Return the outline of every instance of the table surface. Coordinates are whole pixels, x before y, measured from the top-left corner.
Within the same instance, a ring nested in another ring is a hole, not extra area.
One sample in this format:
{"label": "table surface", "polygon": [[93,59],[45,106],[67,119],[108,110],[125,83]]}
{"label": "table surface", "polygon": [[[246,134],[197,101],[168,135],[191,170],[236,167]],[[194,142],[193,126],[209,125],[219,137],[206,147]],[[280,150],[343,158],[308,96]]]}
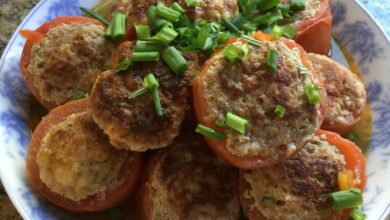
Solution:
{"label": "table surface", "polygon": [[[12,35],[14,31],[31,9],[39,0],[0,0],[0,26],[2,29],[0,33],[0,55],[1,55],[9,39]],[[375,18],[383,28],[388,36],[390,36],[390,7],[389,0],[357,0],[363,4]],[[18,219],[22,219],[17,212],[8,198],[8,197],[0,182],[0,219],[14,220]],[[390,216],[386,219],[390,220]]]}

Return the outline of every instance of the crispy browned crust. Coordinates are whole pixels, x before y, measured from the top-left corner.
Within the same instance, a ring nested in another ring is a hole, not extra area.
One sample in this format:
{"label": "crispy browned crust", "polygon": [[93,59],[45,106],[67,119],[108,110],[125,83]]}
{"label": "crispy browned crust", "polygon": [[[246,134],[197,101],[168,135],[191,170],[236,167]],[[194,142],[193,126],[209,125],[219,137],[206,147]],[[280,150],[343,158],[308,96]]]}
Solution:
{"label": "crispy browned crust", "polygon": [[[110,138],[112,144],[118,148],[140,151],[164,147],[171,143],[178,134],[186,111],[189,108],[187,99],[190,94],[191,81],[192,75],[197,68],[197,57],[195,53],[188,53],[184,55],[190,66],[187,71],[181,75],[176,75],[163,61],[157,62],[144,62],[136,63],[126,72],[117,73],[110,71],[103,73],[97,81],[91,94],[91,101],[93,108],[93,115],[96,122],[105,132]],[[164,115],[163,117],[157,116],[151,94],[152,93],[148,92],[133,99],[128,99],[129,94],[143,85],[143,78],[149,73],[153,73],[156,77],[160,84],[159,94]]]}
{"label": "crispy browned crust", "polygon": [[168,149],[161,150],[152,157],[148,163],[146,171],[147,177],[138,194],[138,200],[144,213],[139,213],[144,219],[161,219],[161,213],[167,219],[238,219],[239,213],[237,171],[235,168],[229,166],[217,157],[207,146],[200,136],[191,133],[180,136],[176,140]]}

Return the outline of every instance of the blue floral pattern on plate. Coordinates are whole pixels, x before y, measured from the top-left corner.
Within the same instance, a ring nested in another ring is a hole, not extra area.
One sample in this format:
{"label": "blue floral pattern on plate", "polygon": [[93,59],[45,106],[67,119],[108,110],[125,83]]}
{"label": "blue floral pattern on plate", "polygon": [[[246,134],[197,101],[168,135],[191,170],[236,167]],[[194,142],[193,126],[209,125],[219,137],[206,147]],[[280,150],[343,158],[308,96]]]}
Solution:
{"label": "blue floral pattern on plate", "polygon": [[[390,43],[368,15],[359,6],[357,1],[332,0],[334,34],[345,46],[359,65],[364,74],[368,94],[368,98],[373,110],[373,128],[372,145],[369,151],[367,173],[369,177],[365,195],[364,209],[370,219],[383,219],[388,211],[390,202],[390,187],[388,183],[390,176],[390,77],[390,66],[387,60],[390,53]],[[19,73],[19,60],[24,41],[19,35],[15,34],[8,45],[0,62],[0,160],[3,164],[0,168],[0,175],[7,191],[20,213],[25,219],[34,220],[59,219],[70,219],[67,215],[59,209],[38,197],[28,186],[25,175],[25,159],[30,133],[26,120],[29,110],[26,104],[30,95]],[[90,7],[99,0],[84,1],[74,0],[42,0],[32,11],[19,28],[35,28],[44,22],[60,15],[78,15],[82,13],[77,9],[81,6]],[[371,6],[372,1],[360,0]]]}

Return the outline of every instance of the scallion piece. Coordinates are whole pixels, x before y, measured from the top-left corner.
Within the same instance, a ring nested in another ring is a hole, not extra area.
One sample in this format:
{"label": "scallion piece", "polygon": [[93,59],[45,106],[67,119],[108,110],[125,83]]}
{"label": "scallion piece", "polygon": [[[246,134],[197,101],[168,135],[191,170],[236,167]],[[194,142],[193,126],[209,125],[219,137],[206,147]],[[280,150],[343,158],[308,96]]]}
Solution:
{"label": "scallion piece", "polygon": [[185,9],[181,7],[181,5],[176,2],[172,3],[174,4],[171,4],[170,8],[182,14],[185,12]]}
{"label": "scallion piece", "polygon": [[167,45],[171,42],[177,37],[179,33],[177,32],[173,29],[169,27],[163,27],[153,38],[153,39],[161,42]]}
{"label": "scallion piece", "polygon": [[116,41],[124,37],[125,36],[126,28],[126,17],[124,13],[120,12],[115,12],[113,16],[112,27],[112,40]]}
{"label": "scallion piece", "polygon": [[195,130],[195,132],[196,132],[205,136],[218,140],[223,140],[225,138],[224,135],[212,129],[201,124],[198,124]]}
{"label": "scallion piece", "polygon": [[208,25],[204,25],[199,32],[196,40],[197,48],[202,50],[206,50],[210,48],[213,42],[211,37],[210,35],[211,31],[209,26]]}
{"label": "scallion piece", "polygon": [[292,13],[290,9],[290,4],[286,3],[279,3],[276,7],[276,8],[281,10],[282,15],[285,17],[291,17]]}
{"label": "scallion piece", "polygon": [[86,14],[95,19],[99,21],[107,26],[111,25],[110,24],[110,22],[105,18],[103,16],[96,12],[91,10],[84,7],[80,7],[80,10],[84,12]]}
{"label": "scallion piece", "polygon": [[122,60],[118,65],[116,69],[117,72],[125,71],[131,66],[132,62],[132,60],[128,58],[126,58]]}
{"label": "scallion piece", "polygon": [[352,220],[365,220],[366,218],[366,216],[361,207],[357,207],[355,208],[351,211],[350,216]]}
{"label": "scallion piece", "polygon": [[299,74],[304,75],[308,74],[309,73],[309,69],[305,66],[302,64],[298,66],[298,70]]}
{"label": "scallion piece", "polygon": [[164,46],[163,44],[157,41],[142,41],[138,40],[136,43],[135,49],[135,52],[156,52],[161,50]]}
{"label": "scallion piece", "polygon": [[162,57],[162,58],[169,67],[177,74],[181,74],[188,68],[188,64],[184,57],[181,54],[175,47],[171,46],[169,46],[161,53]]}
{"label": "scallion piece", "polygon": [[225,129],[228,128],[228,127],[225,122],[221,120],[217,120],[215,123],[215,124],[217,127]]}
{"label": "scallion piece", "polygon": [[87,92],[81,92],[83,91],[79,92],[79,94],[73,96],[72,99],[73,100],[77,100],[85,98],[89,96],[89,93]]}
{"label": "scallion piece", "polygon": [[159,95],[159,91],[158,88],[154,87],[151,90],[153,100],[156,112],[157,115],[161,117],[163,116],[163,112],[162,109]]}
{"label": "scallion piece", "polygon": [[291,10],[296,11],[300,11],[305,9],[306,4],[306,0],[290,0],[290,6]]}
{"label": "scallion piece", "polygon": [[150,38],[151,36],[151,30],[149,25],[135,25],[136,35],[137,33],[137,39],[141,40],[145,40]]}
{"label": "scallion piece", "polygon": [[160,56],[159,52],[133,52],[131,60],[135,62],[150,61],[159,61]]}
{"label": "scallion piece", "polygon": [[243,35],[243,37],[242,35],[243,39],[249,43],[250,43],[257,46],[261,46],[263,43],[261,41],[254,39],[254,38],[247,35]]}
{"label": "scallion piece", "polygon": [[243,44],[240,48],[241,51],[243,55],[242,58],[243,61],[246,61],[248,58],[249,52],[249,48],[247,44]]}
{"label": "scallion piece", "polygon": [[268,69],[271,73],[275,73],[277,69],[278,61],[278,52],[276,50],[270,49],[267,52],[267,60],[266,65]]}
{"label": "scallion piece", "polygon": [[346,190],[330,193],[329,197],[332,205],[334,209],[339,210],[361,206],[363,202],[363,198],[362,193],[360,189],[354,188]]}
{"label": "scallion piece", "polygon": [[104,37],[108,40],[112,40],[112,33],[113,27],[112,29],[113,24],[111,23],[110,23],[105,32]]}
{"label": "scallion piece", "polygon": [[277,25],[274,25],[273,29],[272,27],[272,36],[276,38],[280,38],[283,34],[283,30],[284,32],[283,28]]}
{"label": "scallion piece", "polygon": [[268,18],[267,22],[267,26],[271,27],[273,25],[277,23],[278,21],[283,19],[283,14],[282,16],[281,10],[277,9],[274,13],[273,12],[269,18]]}
{"label": "scallion piece", "polygon": [[286,108],[281,105],[277,104],[279,105],[276,105],[276,107],[274,111],[279,118],[283,118],[285,114],[286,110]]}
{"label": "scallion piece", "polygon": [[272,12],[267,12],[267,13],[257,17],[253,19],[252,18],[252,22],[259,26],[261,26],[267,24],[267,22],[272,16],[273,15]]}
{"label": "scallion piece", "polygon": [[235,33],[237,33],[241,34],[240,30],[235,26],[232,22],[225,18],[222,19],[222,24],[229,30]]}
{"label": "scallion piece", "polygon": [[156,8],[156,15],[157,15],[167,20],[172,22],[176,22],[181,14],[181,13],[175,10],[168,7],[167,7],[161,3],[159,3]]}
{"label": "scallion piece", "polygon": [[149,21],[153,26],[154,28],[158,29],[168,22],[168,21],[164,19],[157,16],[156,14],[156,10],[157,10],[156,6],[153,5],[149,7],[146,13],[147,16]]}
{"label": "scallion piece", "polygon": [[187,6],[190,7],[196,7],[200,5],[200,1],[198,0],[184,0]]}
{"label": "scallion piece", "polygon": [[153,74],[151,73],[147,74],[144,78],[144,82],[146,86],[150,89],[155,88],[159,88],[159,84],[157,80]]}
{"label": "scallion piece", "polygon": [[246,20],[244,16],[241,13],[239,14],[230,20],[230,21],[233,25],[239,29],[244,25],[245,20]]}
{"label": "scallion piece", "polygon": [[294,27],[287,25],[285,26],[283,26],[283,36],[288,37],[286,38],[292,39],[294,38],[297,32],[297,31]]}
{"label": "scallion piece", "polygon": [[149,90],[147,86],[144,86],[140,87],[129,94],[128,99],[133,99],[145,93]]}
{"label": "scallion piece", "polygon": [[224,47],[223,51],[224,56],[229,62],[234,63],[241,59],[241,56],[240,49],[235,46],[236,45],[230,44]]}
{"label": "scallion piece", "polygon": [[251,33],[256,31],[257,29],[256,25],[252,23],[248,22],[247,22],[242,25],[242,29],[247,33]]}
{"label": "scallion piece", "polygon": [[313,105],[318,103],[322,100],[321,99],[319,88],[317,85],[305,85],[304,89],[307,97],[309,101],[309,103]]}
{"label": "scallion piece", "polygon": [[242,134],[244,134],[246,129],[246,126],[248,122],[247,120],[236,115],[230,112],[229,111],[226,115],[226,125],[230,128],[235,130]]}
{"label": "scallion piece", "polygon": [[274,8],[278,5],[279,1],[280,0],[260,0],[257,5],[258,8],[260,12],[265,12],[270,10]]}

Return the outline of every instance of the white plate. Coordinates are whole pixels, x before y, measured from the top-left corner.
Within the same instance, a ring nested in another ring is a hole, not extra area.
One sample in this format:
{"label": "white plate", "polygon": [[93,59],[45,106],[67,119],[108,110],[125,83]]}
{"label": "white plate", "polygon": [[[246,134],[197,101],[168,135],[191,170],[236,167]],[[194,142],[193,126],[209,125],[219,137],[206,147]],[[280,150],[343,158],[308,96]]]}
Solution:
{"label": "white plate", "polygon": [[[373,133],[371,146],[368,153],[367,164],[368,184],[364,196],[364,208],[369,220],[384,219],[390,209],[390,96],[390,65],[387,59],[390,54],[390,43],[373,19],[357,2],[350,0],[333,0],[332,5],[334,17],[334,35],[344,44],[363,73],[370,103],[373,109]],[[32,220],[55,219],[65,219],[69,218],[66,213],[40,199],[31,190],[26,181],[25,168],[25,160],[27,148],[31,131],[28,126],[27,119],[31,110],[28,104],[30,95],[19,73],[19,61],[24,41],[16,32],[9,42],[0,61],[0,159],[1,163],[0,174],[3,184],[9,196],[24,219]],[[91,7],[97,0],[82,1],[76,0],[41,0],[17,29],[35,29],[44,22],[60,15],[80,15],[79,6]],[[335,59],[344,64],[346,60],[339,53],[335,53]]]}

